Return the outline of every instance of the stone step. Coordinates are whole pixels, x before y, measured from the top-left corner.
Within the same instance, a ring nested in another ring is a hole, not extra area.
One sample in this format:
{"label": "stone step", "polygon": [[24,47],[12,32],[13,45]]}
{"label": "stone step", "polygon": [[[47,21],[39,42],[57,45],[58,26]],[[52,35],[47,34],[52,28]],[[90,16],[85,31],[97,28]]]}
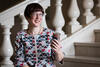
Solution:
{"label": "stone step", "polygon": [[96,57],[100,57],[100,52],[97,51],[100,51],[100,43],[75,43],[75,55],[78,56],[83,56]]}
{"label": "stone step", "polygon": [[100,42],[100,30],[94,30],[95,36],[95,42]]}
{"label": "stone step", "polygon": [[66,56],[64,59],[64,64],[63,65],[57,64],[57,67],[100,67],[100,58],[93,57],[89,57],[79,56]]}

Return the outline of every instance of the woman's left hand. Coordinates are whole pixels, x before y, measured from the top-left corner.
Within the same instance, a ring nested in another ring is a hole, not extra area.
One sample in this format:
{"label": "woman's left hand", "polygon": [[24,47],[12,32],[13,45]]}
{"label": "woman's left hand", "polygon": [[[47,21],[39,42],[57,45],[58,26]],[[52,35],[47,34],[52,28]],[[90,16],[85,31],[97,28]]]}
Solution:
{"label": "woman's left hand", "polygon": [[51,48],[55,51],[56,55],[56,59],[57,61],[61,61],[62,60],[64,56],[61,50],[61,46],[59,41],[55,39],[54,39],[51,44]]}

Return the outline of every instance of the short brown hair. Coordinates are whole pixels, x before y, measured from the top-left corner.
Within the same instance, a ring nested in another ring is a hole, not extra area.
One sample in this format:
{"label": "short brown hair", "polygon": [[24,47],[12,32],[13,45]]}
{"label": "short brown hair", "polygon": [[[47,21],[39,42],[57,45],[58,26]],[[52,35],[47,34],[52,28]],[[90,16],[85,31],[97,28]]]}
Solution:
{"label": "short brown hair", "polygon": [[44,12],[43,8],[40,4],[36,3],[30,3],[32,4],[28,4],[25,9],[24,14],[25,17],[30,18],[30,17],[33,12],[40,11],[44,14]]}

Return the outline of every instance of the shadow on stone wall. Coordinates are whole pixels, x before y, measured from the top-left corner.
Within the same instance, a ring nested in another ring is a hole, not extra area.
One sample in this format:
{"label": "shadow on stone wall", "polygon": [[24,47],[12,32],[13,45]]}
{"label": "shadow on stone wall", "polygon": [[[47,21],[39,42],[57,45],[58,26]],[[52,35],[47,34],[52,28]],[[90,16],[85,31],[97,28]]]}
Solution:
{"label": "shadow on stone wall", "polygon": [[[21,31],[22,29],[22,24],[21,23],[22,21],[19,15],[18,15],[14,17],[14,25],[11,29],[11,40],[13,48],[14,48],[15,44],[15,40],[17,32]],[[14,53],[13,56],[12,55],[11,60],[14,60]]]}
{"label": "shadow on stone wall", "polygon": [[[3,40],[3,36],[2,31],[3,33],[3,29],[0,24],[0,47],[1,47]],[[0,56],[0,63],[2,59]]]}
{"label": "shadow on stone wall", "polygon": [[[20,15],[18,15],[14,17],[14,25],[11,29],[10,31],[11,33],[10,37],[11,35],[10,39],[11,37],[11,42],[14,49],[14,42],[16,37],[16,33],[21,30],[22,30],[21,20],[19,16]],[[4,38],[3,35],[4,37],[3,33],[3,29],[0,24],[0,47],[2,46],[3,38]],[[12,55],[11,59],[12,61],[14,57],[14,53],[13,56]],[[2,58],[1,56],[0,59],[0,63],[2,59]]]}
{"label": "shadow on stone wall", "polygon": [[26,1],[24,0],[0,0],[0,12],[1,12],[17,4],[23,2],[21,1]]}

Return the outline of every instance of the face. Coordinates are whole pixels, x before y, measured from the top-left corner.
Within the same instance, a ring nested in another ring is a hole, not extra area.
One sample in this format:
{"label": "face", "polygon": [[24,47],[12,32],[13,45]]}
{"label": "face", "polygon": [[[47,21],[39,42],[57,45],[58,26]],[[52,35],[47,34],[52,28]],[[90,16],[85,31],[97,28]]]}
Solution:
{"label": "face", "polygon": [[29,24],[32,26],[36,27],[40,26],[40,25],[42,21],[43,13],[41,11],[37,11],[37,12],[32,13],[30,18],[28,18]]}

